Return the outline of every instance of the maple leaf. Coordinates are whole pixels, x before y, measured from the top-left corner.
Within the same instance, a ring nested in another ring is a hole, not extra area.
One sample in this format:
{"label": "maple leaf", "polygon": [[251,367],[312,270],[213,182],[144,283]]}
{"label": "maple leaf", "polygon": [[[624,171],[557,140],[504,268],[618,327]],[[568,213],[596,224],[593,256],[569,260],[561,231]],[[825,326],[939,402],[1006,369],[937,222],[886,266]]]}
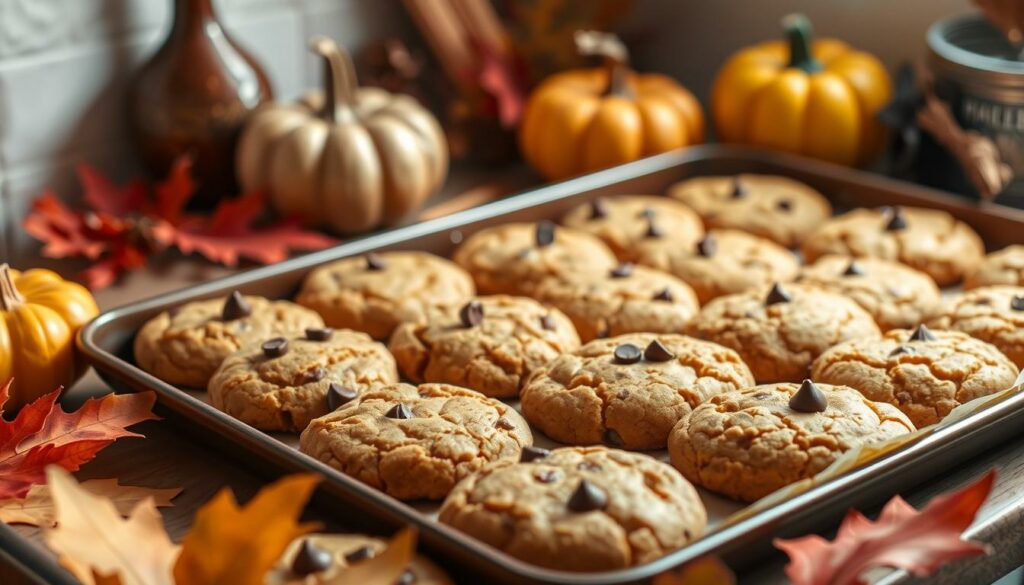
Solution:
{"label": "maple leaf", "polygon": [[917,576],[927,576],[944,563],[960,558],[988,553],[988,546],[963,540],[960,535],[970,524],[991,490],[995,477],[994,469],[978,481],[957,492],[932,499],[922,510],[917,511],[899,496],[893,497],[883,509],[877,521],[872,522],[856,510],[850,510],[837,532],[836,539],[830,542],[816,535],[787,540],[775,539],[772,543],[791,557],[785,572],[795,585],[846,585],[860,582],[860,575],[870,567],[883,566],[903,569]]}
{"label": "maple leaf", "polygon": [[181,585],[216,585],[226,583],[234,585],[262,585],[264,577],[281,556],[291,541],[316,529],[316,523],[299,524],[297,520],[320,478],[312,474],[298,474],[286,477],[264,488],[244,506],[239,508],[231,491],[227,488],[223,489],[197,512],[192,527],[182,541],[182,551],[174,567],[175,580]]}
{"label": "maple leaf", "polygon": [[192,161],[189,156],[181,156],[174,161],[167,177],[155,186],[155,202],[153,214],[159,218],[172,224],[177,224],[182,220],[183,209],[196,190],[196,184],[191,175]]}
{"label": "maple leaf", "polygon": [[323,585],[348,585],[352,584],[369,585],[392,585],[399,582],[415,555],[416,550],[417,532],[415,528],[409,527],[402,530],[393,537],[384,551],[369,559],[355,563],[331,577],[322,581]]}
{"label": "maple leaf", "polygon": [[92,290],[99,290],[110,286],[125,272],[144,267],[147,259],[146,251],[137,246],[129,244],[115,246],[114,250],[108,257],[93,264],[79,274],[79,280],[88,288]]}
{"label": "maple leaf", "polygon": [[23,227],[26,232],[44,243],[43,255],[52,258],[61,258],[75,256],[83,256],[92,260],[97,259],[108,247],[107,242],[92,236],[82,215],[73,211],[63,204],[53,193],[48,191],[33,202],[30,212],[23,221]]}
{"label": "maple leaf", "polygon": [[[152,498],[156,507],[165,507],[172,506],[171,500],[181,493],[181,488],[160,489],[120,485],[116,479],[96,479],[83,482],[79,484],[81,488],[98,497],[102,497],[111,501],[118,512],[123,516],[127,516],[136,505],[146,498]],[[0,500],[0,520],[8,524],[25,524],[46,527],[54,526],[56,517],[55,503],[48,485],[35,485],[30,488],[25,498],[12,498]]]}
{"label": "maple leaf", "polygon": [[172,568],[180,548],[173,544],[164,529],[160,515],[152,498],[146,498],[134,507],[127,518],[122,518],[112,501],[82,488],[67,471],[51,465],[46,471],[47,482],[56,509],[57,527],[45,530],[45,540],[63,566],[85,583],[120,583],[124,585],[173,585]]}
{"label": "maple leaf", "polygon": [[145,184],[137,179],[131,181],[123,187],[119,187],[92,167],[85,164],[78,164],[76,170],[83,192],[83,200],[95,211],[116,216],[122,216],[135,212],[141,212],[145,205],[147,197]]}
{"label": "maple leaf", "polygon": [[476,75],[479,86],[495,100],[499,120],[503,128],[513,128],[517,124],[521,117],[524,105],[524,92],[521,79],[513,65],[510,58],[499,54],[489,45],[471,37],[470,41],[480,56],[480,65]]}
{"label": "maple leaf", "polygon": [[735,576],[732,572],[719,558],[712,556],[704,556],[688,563],[678,570],[665,572],[654,577],[652,585],[735,585],[736,581]]}

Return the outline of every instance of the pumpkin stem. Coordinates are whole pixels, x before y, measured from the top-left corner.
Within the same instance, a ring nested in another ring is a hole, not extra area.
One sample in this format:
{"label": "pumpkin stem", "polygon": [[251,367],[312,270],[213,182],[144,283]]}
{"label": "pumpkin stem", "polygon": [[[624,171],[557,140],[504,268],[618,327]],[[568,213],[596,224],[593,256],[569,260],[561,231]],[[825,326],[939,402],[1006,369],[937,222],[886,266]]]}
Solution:
{"label": "pumpkin stem", "polygon": [[13,310],[26,301],[17,289],[14,284],[10,268],[8,264],[4,263],[0,265],[0,309],[7,311]]}
{"label": "pumpkin stem", "polygon": [[574,39],[578,53],[585,56],[599,56],[603,58],[608,72],[608,86],[604,94],[630,98],[634,96],[634,91],[629,84],[630,70],[628,65],[629,59],[628,51],[625,46],[615,34],[589,30],[583,30],[575,32]]}
{"label": "pumpkin stem", "polygon": [[325,67],[324,72],[325,99],[323,115],[331,122],[338,122],[344,119],[349,106],[353,103],[358,85],[355,68],[348,53],[342,49],[331,39],[319,35],[311,41],[311,50],[324,58]]}
{"label": "pumpkin stem", "polygon": [[811,49],[811,39],[813,32],[809,19],[803,14],[790,14],[783,18],[781,23],[789,45],[790,57],[787,67],[800,69],[808,73],[819,72],[823,67],[821,62],[814,58]]}

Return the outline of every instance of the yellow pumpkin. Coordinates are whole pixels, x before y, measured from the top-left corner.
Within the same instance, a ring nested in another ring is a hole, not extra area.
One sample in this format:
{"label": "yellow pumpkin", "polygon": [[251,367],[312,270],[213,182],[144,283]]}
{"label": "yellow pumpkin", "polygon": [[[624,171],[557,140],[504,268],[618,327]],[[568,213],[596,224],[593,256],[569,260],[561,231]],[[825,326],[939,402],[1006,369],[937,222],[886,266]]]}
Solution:
{"label": "yellow pumpkin", "polygon": [[519,133],[520,150],[528,163],[548,180],[556,180],[594,171],[704,141],[704,119],[699,103],[689,91],[667,76],[656,74],[637,74],[628,68],[625,48],[614,36],[582,30],[575,38],[580,53],[599,55],[605,58],[605,67],[570,70],[550,76],[533,91],[526,103]]}
{"label": "yellow pumpkin", "polygon": [[244,191],[267,193],[273,206],[284,215],[295,216],[340,233],[356,233],[395,222],[422,204],[445,180],[448,167],[447,140],[437,120],[413,98],[376,88],[358,88],[351,58],[330,39],[317,38],[311,48],[325,60],[325,93],[312,93],[296,104],[269,104],[256,111],[243,130],[236,153],[236,172]]}
{"label": "yellow pumpkin", "polygon": [[712,89],[712,114],[719,139],[724,142],[749,144],[808,156],[845,165],[863,164],[876,157],[884,144],[884,128],[876,118],[877,113],[890,99],[892,90],[889,76],[883,65],[870,54],[854,50],[837,39],[823,39],[810,42],[811,28],[809,21],[801,15],[791,15],[782,20],[787,40],[766,42],[742,50],[729,59],[720,71]]}
{"label": "yellow pumpkin", "polygon": [[66,281],[54,272],[43,269],[32,269],[20,274],[3,263],[0,267],[0,385],[10,379],[14,379],[6,409],[13,410],[60,386],[71,386],[84,372],[85,364],[75,356],[75,337],[80,327],[98,314],[98,308],[93,298],[85,288],[75,283]]}

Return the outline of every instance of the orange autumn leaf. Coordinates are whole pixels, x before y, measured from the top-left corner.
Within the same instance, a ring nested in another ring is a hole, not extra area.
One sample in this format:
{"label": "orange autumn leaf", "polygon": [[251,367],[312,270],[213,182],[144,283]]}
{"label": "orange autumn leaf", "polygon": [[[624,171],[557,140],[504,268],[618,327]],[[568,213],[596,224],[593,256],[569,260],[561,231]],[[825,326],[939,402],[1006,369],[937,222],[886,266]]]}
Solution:
{"label": "orange autumn leaf", "polygon": [[[48,485],[33,485],[24,498],[12,498],[0,500],[0,521],[9,524],[23,524],[46,527],[54,526],[56,518],[55,503]],[[97,479],[81,482],[80,487],[94,495],[110,500],[122,516],[127,516],[138,503],[147,498],[152,498],[156,507],[167,507],[172,506],[171,500],[181,492],[181,488],[160,489],[120,485],[116,479]]]}
{"label": "orange autumn leaf", "polygon": [[795,585],[848,585],[860,582],[860,575],[868,568],[882,566],[903,569],[917,576],[927,576],[943,564],[956,559],[988,553],[986,545],[963,540],[960,535],[970,524],[991,490],[996,473],[992,470],[980,480],[955,493],[935,497],[919,512],[898,496],[893,497],[883,509],[877,521],[873,522],[854,509],[850,511],[839,528],[835,540],[830,542],[815,534],[791,540],[775,539],[772,543],[791,557],[785,572]]}
{"label": "orange autumn leaf", "polygon": [[299,524],[298,519],[320,478],[311,474],[299,474],[286,477],[264,488],[240,509],[230,489],[223,489],[197,512],[193,525],[182,541],[182,552],[173,568],[176,585],[262,585],[265,575],[281,556],[291,541],[316,529],[316,523]]}
{"label": "orange autumn leaf", "polygon": [[652,585],[735,585],[736,581],[735,576],[732,572],[719,558],[712,556],[704,556],[688,563],[678,570],[665,572],[654,577]]}
{"label": "orange autumn leaf", "polygon": [[369,559],[357,562],[330,578],[322,581],[323,585],[392,585],[399,582],[415,555],[416,550],[417,532],[415,528],[411,527],[402,530],[393,537],[384,551]]}

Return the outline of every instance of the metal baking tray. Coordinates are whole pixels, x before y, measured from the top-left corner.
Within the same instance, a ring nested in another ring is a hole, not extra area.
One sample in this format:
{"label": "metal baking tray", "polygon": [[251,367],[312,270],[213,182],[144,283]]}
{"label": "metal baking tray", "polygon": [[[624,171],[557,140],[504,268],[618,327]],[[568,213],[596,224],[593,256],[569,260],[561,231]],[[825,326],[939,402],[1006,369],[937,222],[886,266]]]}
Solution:
{"label": "metal baking tray", "polygon": [[255,429],[209,406],[198,393],[178,389],[137,368],[132,361],[132,338],[144,322],[168,307],[237,290],[273,298],[292,298],[309,269],[337,259],[376,250],[419,249],[447,256],[465,237],[482,228],[508,222],[559,218],[567,209],[597,197],[618,194],[664,193],[672,183],[689,176],[748,172],[781,174],[803,181],[824,193],[838,209],[891,204],[943,208],[976,228],[992,250],[1020,240],[1024,229],[1024,211],[965,199],[859,171],[776,153],[712,145],[672,152],[533,190],[456,214],[354,240],[326,250],[139,302],[104,313],[81,330],[78,346],[107,383],[119,391],[155,390],[163,412],[217,447],[227,449],[266,474],[312,470],[325,478],[319,497],[327,501],[329,513],[371,531],[386,532],[408,523],[419,527],[422,547],[472,581],[596,585],[642,582],[659,573],[706,555],[718,555],[738,569],[770,552],[770,538],[827,529],[851,506],[868,508],[949,468],[1024,428],[1024,394],[1019,394],[784,502],[742,520],[711,530],[705,537],[658,560],[637,567],[602,573],[575,573],[545,569],[520,561],[434,520],[421,506],[404,504],[301,453],[276,437]]}

